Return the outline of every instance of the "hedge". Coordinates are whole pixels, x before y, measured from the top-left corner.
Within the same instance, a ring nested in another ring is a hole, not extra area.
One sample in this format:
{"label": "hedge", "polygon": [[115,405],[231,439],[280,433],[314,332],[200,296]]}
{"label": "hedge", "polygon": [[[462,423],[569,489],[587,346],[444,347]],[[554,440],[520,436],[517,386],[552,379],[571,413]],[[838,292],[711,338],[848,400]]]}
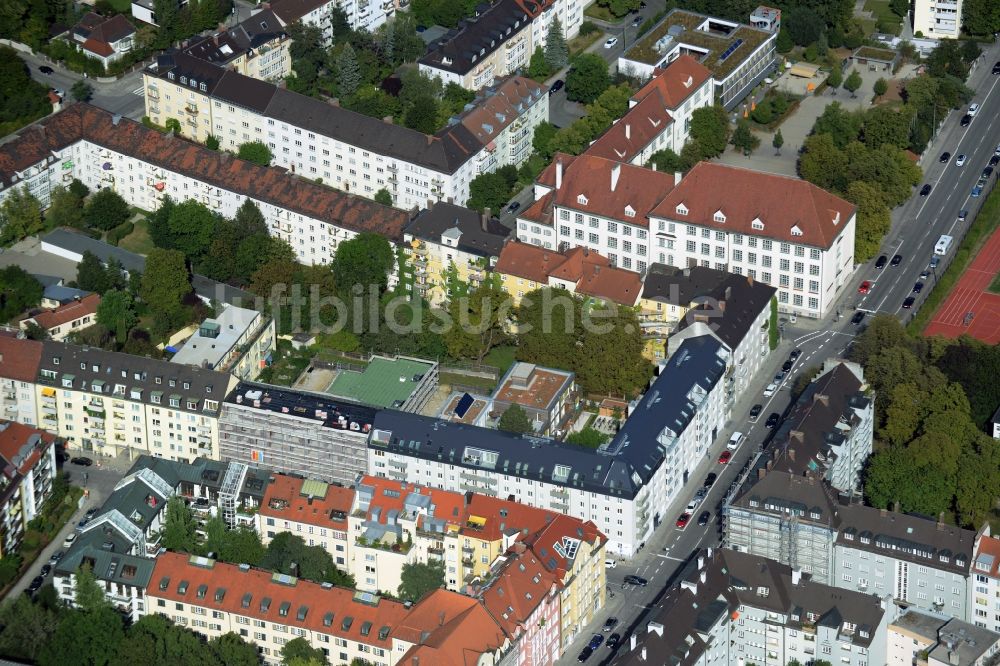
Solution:
{"label": "hedge", "polygon": [[130,234],[134,231],[134,223],[131,221],[126,221],[107,232],[106,240],[109,244],[117,246],[121,240]]}

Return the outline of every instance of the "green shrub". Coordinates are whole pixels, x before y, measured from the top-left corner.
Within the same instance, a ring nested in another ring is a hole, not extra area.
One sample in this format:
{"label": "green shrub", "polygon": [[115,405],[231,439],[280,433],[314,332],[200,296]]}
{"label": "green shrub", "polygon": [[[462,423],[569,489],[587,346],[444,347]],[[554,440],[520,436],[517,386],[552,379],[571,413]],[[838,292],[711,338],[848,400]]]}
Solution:
{"label": "green shrub", "polygon": [[586,36],[592,34],[601,30],[594,22],[587,20],[582,22],[579,28],[579,36]]}
{"label": "green shrub", "polygon": [[134,231],[134,223],[130,221],[127,221],[113,228],[107,233],[106,242],[113,245],[117,246],[122,239],[126,237]]}

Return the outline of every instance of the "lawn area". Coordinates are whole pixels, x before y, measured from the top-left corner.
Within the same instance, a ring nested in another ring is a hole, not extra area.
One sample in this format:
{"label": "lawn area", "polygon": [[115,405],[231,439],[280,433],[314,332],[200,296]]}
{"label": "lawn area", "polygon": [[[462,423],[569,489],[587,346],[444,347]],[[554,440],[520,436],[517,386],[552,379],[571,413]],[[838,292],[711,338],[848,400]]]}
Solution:
{"label": "lawn area", "polygon": [[131,0],[109,0],[112,7],[117,11],[128,16],[131,11]]}
{"label": "lawn area", "polygon": [[601,39],[604,35],[603,31],[597,31],[587,35],[579,35],[571,40],[570,40],[568,44],[570,55],[571,57],[583,52],[599,39]]}
{"label": "lawn area", "polygon": [[585,17],[591,18],[611,23],[619,23],[624,20],[627,16],[619,17],[614,16],[607,7],[600,6],[595,2],[587,7],[584,12]]}
{"label": "lawn area", "polygon": [[148,221],[144,218],[136,220],[134,231],[120,241],[119,247],[132,252],[144,255],[148,254],[154,247],[149,235],[148,228]]}
{"label": "lawn area", "polygon": [[508,370],[515,360],[516,350],[516,346],[500,346],[491,349],[484,359],[485,364],[498,368],[501,376]]}
{"label": "lawn area", "polygon": [[866,0],[864,7],[865,11],[870,11],[875,17],[877,22],[877,26],[887,29],[894,35],[898,35],[901,29],[902,19],[891,10],[889,0]]}
{"label": "lawn area", "polygon": [[453,385],[457,384],[466,387],[477,389],[485,393],[491,393],[496,385],[495,381],[487,378],[470,375],[441,372],[439,376],[439,383],[444,384]]}

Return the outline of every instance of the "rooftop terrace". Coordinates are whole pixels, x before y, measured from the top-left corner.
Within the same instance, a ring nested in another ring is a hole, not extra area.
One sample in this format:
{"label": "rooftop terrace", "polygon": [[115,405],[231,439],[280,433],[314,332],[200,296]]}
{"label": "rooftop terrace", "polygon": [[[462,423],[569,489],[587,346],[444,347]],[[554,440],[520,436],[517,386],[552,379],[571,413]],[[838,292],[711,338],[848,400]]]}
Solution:
{"label": "rooftop terrace", "polygon": [[375,356],[362,372],[340,371],[326,392],[335,397],[384,408],[401,406],[412,394],[419,384],[425,374],[433,370],[433,364],[413,359],[401,358],[392,359]]}

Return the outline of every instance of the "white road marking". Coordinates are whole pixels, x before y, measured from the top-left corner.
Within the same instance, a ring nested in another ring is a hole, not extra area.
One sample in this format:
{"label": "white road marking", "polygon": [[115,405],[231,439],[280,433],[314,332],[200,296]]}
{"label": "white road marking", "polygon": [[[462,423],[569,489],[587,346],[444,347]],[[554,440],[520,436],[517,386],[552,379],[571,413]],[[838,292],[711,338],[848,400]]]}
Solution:
{"label": "white road marking", "polygon": [[143,96],[144,94],[144,87],[140,87],[132,91],[132,94],[139,96]]}
{"label": "white road marking", "polygon": [[667,559],[679,562],[684,562],[685,560],[678,558],[662,554],[657,554],[656,556],[660,558]]}

